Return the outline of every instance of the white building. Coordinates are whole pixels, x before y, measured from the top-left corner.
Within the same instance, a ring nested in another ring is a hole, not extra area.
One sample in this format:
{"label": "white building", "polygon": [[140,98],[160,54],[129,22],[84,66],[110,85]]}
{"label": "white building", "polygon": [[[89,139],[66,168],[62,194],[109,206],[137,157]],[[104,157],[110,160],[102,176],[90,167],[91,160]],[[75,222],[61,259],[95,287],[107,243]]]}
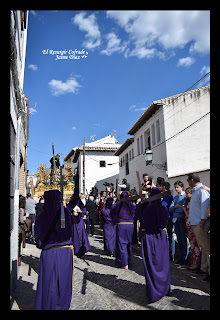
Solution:
{"label": "white building", "polygon": [[[186,188],[188,187],[187,178],[188,173],[196,172],[200,174],[201,180],[203,184],[210,186],[210,85],[204,87],[152,102],[152,103],[135,123],[128,132],[133,138],[126,140],[116,152],[115,155],[118,155],[120,160],[120,167],[119,180],[126,178],[130,185],[130,189],[134,188],[138,189],[136,173],[138,169],[141,179],[144,172],[153,178],[156,184],[156,177],[162,177],[171,184],[171,189],[175,189],[173,185],[176,180],[181,180]],[[145,152],[147,151],[153,155],[152,162],[147,162],[145,158]]]}
{"label": "white building", "polygon": [[24,95],[23,88],[25,63],[27,36],[28,11],[18,10],[12,10],[10,18],[10,255],[11,293],[16,286],[17,274],[18,250],[18,221],[19,199],[19,194],[26,195],[26,176],[27,168],[26,157],[28,134],[28,129],[29,105],[28,98]]}
{"label": "white building", "polygon": [[[106,182],[113,183],[116,187],[116,179],[118,179],[119,171],[119,160],[118,156],[115,156],[115,153],[121,146],[115,138],[115,137],[110,135],[101,139],[89,143],[85,143],[85,190],[88,195],[92,187],[96,187],[100,191],[105,191],[105,186],[102,184]],[[79,189],[82,194],[83,192],[83,145],[75,147],[68,153],[64,159],[68,163],[73,163],[73,169],[78,167],[79,171]]]}

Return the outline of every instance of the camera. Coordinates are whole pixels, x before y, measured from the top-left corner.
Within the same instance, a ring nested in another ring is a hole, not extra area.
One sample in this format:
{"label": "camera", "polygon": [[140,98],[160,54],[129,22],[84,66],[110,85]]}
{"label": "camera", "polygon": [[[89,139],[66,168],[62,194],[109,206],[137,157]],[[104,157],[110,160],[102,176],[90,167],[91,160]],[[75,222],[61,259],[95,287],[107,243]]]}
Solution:
{"label": "camera", "polygon": [[104,182],[103,185],[107,187],[111,185],[107,182]]}
{"label": "camera", "polygon": [[153,180],[151,177],[149,180],[148,178],[148,183],[144,183],[142,186],[142,190],[145,191],[149,191],[149,188],[147,188],[147,185],[152,187],[152,180]]}

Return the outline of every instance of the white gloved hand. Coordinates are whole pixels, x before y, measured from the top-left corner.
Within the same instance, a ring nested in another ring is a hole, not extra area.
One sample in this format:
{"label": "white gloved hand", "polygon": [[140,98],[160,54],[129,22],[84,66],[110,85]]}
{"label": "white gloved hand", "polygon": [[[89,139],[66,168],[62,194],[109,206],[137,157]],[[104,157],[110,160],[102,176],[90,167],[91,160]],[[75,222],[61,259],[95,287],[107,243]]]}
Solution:
{"label": "white gloved hand", "polygon": [[78,214],[82,212],[80,208],[76,205],[73,209],[73,214],[74,216],[78,216]]}

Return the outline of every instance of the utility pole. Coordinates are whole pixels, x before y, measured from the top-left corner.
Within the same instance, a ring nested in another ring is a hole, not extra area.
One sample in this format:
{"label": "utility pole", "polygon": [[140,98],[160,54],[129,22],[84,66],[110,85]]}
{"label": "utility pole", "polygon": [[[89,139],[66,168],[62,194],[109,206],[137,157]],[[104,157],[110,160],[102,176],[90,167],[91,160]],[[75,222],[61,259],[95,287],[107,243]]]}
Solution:
{"label": "utility pole", "polygon": [[83,152],[83,193],[85,197],[85,137],[84,137]]}

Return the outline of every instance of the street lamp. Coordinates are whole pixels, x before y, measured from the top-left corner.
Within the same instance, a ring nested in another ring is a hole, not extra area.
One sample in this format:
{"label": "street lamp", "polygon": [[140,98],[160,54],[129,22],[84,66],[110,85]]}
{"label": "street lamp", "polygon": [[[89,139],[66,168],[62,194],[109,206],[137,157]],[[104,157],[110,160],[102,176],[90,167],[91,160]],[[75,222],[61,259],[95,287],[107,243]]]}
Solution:
{"label": "street lamp", "polygon": [[146,165],[152,164],[150,165],[155,166],[159,169],[166,170],[167,170],[167,166],[166,162],[162,164],[154,164],[152,163],[153,159],[153,154],[151,150],[150,149],[146,149],[145,151],[145,155]]}
{"label": "street lamp", "polygon": [[145,151],[145,155],[146,165],[148,165],[152,163],[153,155],[152,151],[150,149],[146,149]]}

